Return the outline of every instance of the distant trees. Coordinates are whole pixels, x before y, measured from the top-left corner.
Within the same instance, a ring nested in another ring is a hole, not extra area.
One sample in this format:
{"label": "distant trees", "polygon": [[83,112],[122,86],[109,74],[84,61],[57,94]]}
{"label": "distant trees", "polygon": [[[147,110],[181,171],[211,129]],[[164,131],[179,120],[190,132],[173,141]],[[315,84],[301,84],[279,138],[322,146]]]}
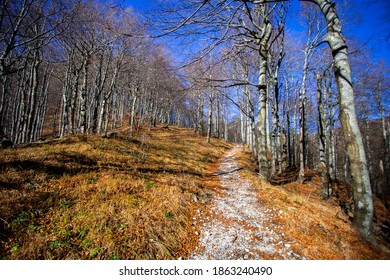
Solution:
{"label": "distant trees", "polygon": [[51,65],[48,65],[50,45],[66,26],[73,14],[72,8],[77,8],[78,1],[72,2],[72,6],[66,6],[62,1],[36,0],[10,1],[1,1],[0,28],[0,79],[1,84],[0,91],[0,137],[10,137],[17,143],[36,141],[42,134],[43,124],[46,114],[45,109],[48,97],[48,88],[52,71]]}
{"label": "distant trees", "polygon": [[48,128],[52,126],[54,135],[63,136],[76,133],[91,134],[103,134],[124,124],[129,119],[131,133],[144,124],[154,126],[160,122],[186,124],[186,99],[182,82],[172,69],[173,63],[161,44],[146,38],[145,28],[134,13],[129,9],[123,9],[118,6],[109,6],[97,0],[82,1],[32,0],[1,2],[0,75],[1,82],[0,93],[0,136],[11,139],[14,144],[28,143],[36,141],[48,133]]}
{"label": "distant trees", "polygon": [[[88,133],[107,134],[108,129],[113,129],[124,123],[124,117],[128,114],[131,133],[142,124],[153,126],[158,122],[172,122],[176,115],[174,111],[173,105],[182,88],[179,79],[172,74],[169,58],[165,57],[163,48],[151,40],[143,39],[143,28],[129,9],[117,17],[120,11],[105,7],[101,4],[90,3],[79,10],[75,24],[61,40],[68,57],[67,71],[64,79],[60,129],[61,136],[71,133]],[[78,36],[69,36],[74,30],[78,30]],[[88,12],[89,18],[83,17]]]}
{"label": "distant trees", "polygon": [[371,184],[374,192],[387,206],[389,202],[385,199],[385,195],[389,180],[389,172],[384,170],[389,170],[389,141],[389,130],[388,107],[390,95],[390,87],[389,80],[385,76],[388,71],[382,62],[376,63],[369,61],[367,54],[361,53],[361,56],[354,56],[354,63],[356,71],[354,82],[356,86],[356,100],[359,123],[363,136],[363,142],[367,156],[367,164],[369,171]]}

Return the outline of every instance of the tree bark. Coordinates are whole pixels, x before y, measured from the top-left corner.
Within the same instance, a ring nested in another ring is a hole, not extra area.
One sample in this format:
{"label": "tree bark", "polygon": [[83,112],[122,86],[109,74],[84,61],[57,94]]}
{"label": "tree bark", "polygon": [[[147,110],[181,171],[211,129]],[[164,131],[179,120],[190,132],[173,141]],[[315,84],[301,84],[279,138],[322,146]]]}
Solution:
{"label": "tree bark", "polygon": [[302,184],[305,174],[305,170],[306,164],[305,165],[306,153],[306,95],[306,84],[310,59],[312,51],[310,50],[311,46],[309,45],[310,37],[311,30],[309,28],[309,37],[305,52],[305,57],[303,69],[303,74],[301,86],[299,93],[299,180]]}
{"label": "tree bark", "polygon": [[291,111],[290,107],[289,90],[290,92],[289,82],[287,78],[285,78],[285,82],[286,102],[286,125],[287,133],[286,137],[287,143],[287,150],[288,164],[288,168],[291,168],[292,166],[292,157],[291,138],[291,124],[290,115]]}
{"label": "tree bark", "polygon": [[212,129],[213,109],[214,97],[213,89],[211,89],[210,92],[209,103],[208,122],[207,139],[207,143],[210,143],[211,139]]}
{"label": "tree bark", "polygon": [[324,199],[328,199],[331,196],[330,181],[326,159],[326,128],[325,126],[326,120],[323,103],[323,99],[324,99],[323,95],[326,94],[326,88],[324,92],[321,90],[322,84],[322,78],[320,74],[317,74],[317,100],[318,108],[317,106],[318,114],[318,121],[319,143],[319,169],[321,177],[321,195]]}
{"label": "tree bark", "polygon": [[87,53],[83,58],[82,71],[83,69],[83,80],[80,97],[80,131],[82,134],[86,133],[87,123],[86,115],[87,103],[87,94],[88,78],[88,74],[90,59],[90,54]]}
{"label": "tree bark", "polygon": [[353,192],[354,204],[354,211],[353,224],[364,237],[370,238],[372,229],[373,207],[372,193],[364,148],[361,133],[358,126],[358,122],[355,110],[354,97],[354,90],[352,84],[351,73],[347,50],[348,48],[342,35],[341,24],[335,9],[335,3],[325,0],[309,0],[318,6],[325,17],[327,24],[327,30],[326,41],[331,48],[334,61],[334,71],[339,92],[340,118],[344,138],[346,145],[346,153],[348,157],[349,165],[349,171],[351,175],[351,183]]}
{"label": "tree bark", "polygon": [[259,173],[260,177],[264,179],[268,179],[269,175],[269,165],[267,157],[267,149],[266,145],[267,139],[266,126],[266,120],[267,112],[266,114],[267,104],[267,81],[266,79],[267,69],[268,45],[272,31],[272,26],[269,20],[265,15],[265,7],[263,7],[263,23],[264,33],[260,41],[259,52],[260,64],[258,84],[259,84],[259,95],[258,102],[259,106],[258,115],[258,151]]}

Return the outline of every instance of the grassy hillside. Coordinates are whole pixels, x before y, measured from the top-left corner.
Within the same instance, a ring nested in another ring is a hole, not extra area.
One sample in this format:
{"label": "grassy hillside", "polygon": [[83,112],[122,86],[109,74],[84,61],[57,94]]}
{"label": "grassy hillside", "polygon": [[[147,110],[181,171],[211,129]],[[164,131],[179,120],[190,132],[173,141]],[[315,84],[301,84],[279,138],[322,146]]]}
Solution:
{"label": "grassy hillside", "polygon": [[[169,127],[169,129],[158,128],[143,132],[130,138],[125,130],[120,132],[117,138],[109,139],[97,136],[75,136],[52,140],[14,149],[0,150],[0,258],[5,259],[173,259],[186,256],[197,244],[198,236],[192,222],[193,212],[208,205],[201,202],[209,195],[210,189],[219,190],[219,176],[208,176],[218,171],[219,159],[232,146],[214,138],[210,144],[188,129]],[[277,186],[259,180],[250,154],[244,151],[240,156],[241,175],[258,188],[258,200],[266,205],[272,218],[268,226],[283,234],[295,252],[309,259],[390,259],[387,239],[378,238],[375,246],[362,239],[352,226],[348,216],[343,214],[336,198],[324,201],[319,198],[319,180],[316,175],[302,186],[295,182]],[[390,213],[376,199],[375,232],[379,237],[385,237],[383,230],[390,224]]]}
{"label": "grassy hillside", "polygon": [[185,129],[170,127],[167,129],[159,128],[143,132],[132,138],[127,137],[126,131],[121,131],[116,139],[107,139],[97,136],[76,136],[57,139],[20,148],[0,151],[0,227],[1,237],[0,252],[1,258],[12,259],[171,259],[184,255],[193,244],[196,237],[191,226],[191,213],[194,202],[205,195],[203,190],[202,183],[207,166],[217,160],[229,146],[222,141],[214,140],[208,145],[204,139]]}

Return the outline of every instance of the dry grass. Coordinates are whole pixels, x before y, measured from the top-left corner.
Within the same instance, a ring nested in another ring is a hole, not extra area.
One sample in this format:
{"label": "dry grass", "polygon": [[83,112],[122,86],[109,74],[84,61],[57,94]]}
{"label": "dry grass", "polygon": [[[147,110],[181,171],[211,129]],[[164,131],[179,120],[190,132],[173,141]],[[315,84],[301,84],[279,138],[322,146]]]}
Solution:
{"label": "dry grass", "polygon": [[[219,179],[209,175],[217,171],[217,161],[230,146],[216,139],[210,145],[202,138],[185,129],[170,126],[169,130],[160,128],[144,131],[131,139],[126,137],[126,130],[121,131],[118,138],[108,139],[96,136],[76,136],[53,140],[20,148],[0,151],[0,258],[9,259],[173,259],[186,256],[197,244],[198,237],[192,224],[193,211],[205,206],[194,201],[203,201],[212,190],[219,190]],[[348,217],[343,214],[335,199],[324,201],[319,198],[319,182],[317,176],[302,186],[294,182],[278,187],[259,180],[249,152],[240,153],[240,166],[245,167],[240,173],[258,187],[258,199],[274,212],[273,225],[278,225],[295,252],[310,259],[390,259],[388,244],[378,237],[378,245],[374,246],[362,239],[352,226]],[[389,211],[376,199],[376,232],[379,236],[381,223],[387,225],[390,218]]]}
{"label": "dry grass", "polygon": [[76,136],[53,140],[20,148],[0,151],[0,258],[11,259],[173,259],[186,254],[194,245],[196,238],[191,222],[191,213],[194,208],[194,198],[201,198],[206,195],[202,184],[208,165],[217,160],[230,145],[214,139],[211,145],[205,143],[205,139],[194,134],[189,130],[170,126],[169,130],[160,128],[142,132],[134,138],[129,139],[125,130],[121,131],[118,138],[108,139],[96,136]]}
{"label": "dry grass", "polygon": [[[271,227],[276,225],[281,227],[277,231],[284,234],[286,242],[290,243],[292,249],[297,253],[309,259],[390,259],[390,255],[389,244],[379,237],[380,233],[376,227],[377,245],[373,245],[362,238],[352,226],[348,216],[343,214],[336,199],[333,198],[326,201],[320,199],[320,195],[319,178],[315,175],[312,180],[302,185],[295,182],[277,186],[266,183],[260,180],[255,171],[255,167],[249,153],[245,152],[240,154],[240,166],[245,167],[241,172],[242,176],[250,180],[254,185],[258,187],[258,197],[261,203],[265,204],[269,209],[273,209],[275,213],[279,213],[274,218]],[[375,200],[376,208],[376,225],[379,220],[380,215],[382,219],[390,219],[389,211],[382,206],[378,200]]]}

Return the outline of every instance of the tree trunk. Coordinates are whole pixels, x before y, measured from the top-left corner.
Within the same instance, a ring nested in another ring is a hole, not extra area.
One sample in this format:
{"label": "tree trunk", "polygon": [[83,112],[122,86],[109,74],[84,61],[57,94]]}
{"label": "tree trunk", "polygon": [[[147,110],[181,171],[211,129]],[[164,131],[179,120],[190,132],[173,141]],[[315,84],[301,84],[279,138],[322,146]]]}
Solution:
{"label": "tree trunk", "polygon": [[245,97],[243,97],[242,100],[243,100],[241,106],[242,107],[240,111],[240,127],[241,141],[243,145],[247,144],[247,134],[246,136],[247,130],[247,125],[246,120],[247,122],[246,110],[245,101]]}
{"label": "tree trunk", "polygon": [[344,138],[346,146],[346,152],[349,162],[349,171],[351,175],[351,183],[353,192],[354,204],[354,213],[353,224],[364,237],[370,238],[372,229],[373,207],[372,193],[367,166],[366,156],[355,110],[354,97],[354,92],[352,84],[351,73],[347,51],[348,48],[342,35],[341,28],[341,24],[335,9],[335,4],[326,0],[312,0],[310,1],[318,5],[326,19],[327,25],[327,31],[326,40],[331,49],[334,60],[334,71],[339,91],[340,119]]}
{"label": "tree trunk", "polygon": [[0,77],[1,80],[2,78],[2,88],[0,94],[0,141],[2,141],[5,136],[6,138],[5,130],[4,132],[4,127],[3,123],[5,118],[4,119],[4,114],[5,102],[7,93],[8,85],[9,78],[6,76],[2,77]]}
{"label": "tree trunk", "polygon": [[223,107],[223,111],[224,127],[224,139],[226,143],[228,140],[228,109],[227,105],[224,105]]}
{"label": "tree trunk", "polygon": [[134,125],[135,121],[135,107],[137,100],[137,96],[135,93],[132,100],[131,112],[130,117],[130,136],[134,135],[133,134]]}
{"label": "tree trunk", "polygon": [[330,185],[330,181],[326,159],[326,134],[325,119],[326,119],[324,110],[323,101],[325,92],[323,92],[321,88],[322,86],[322,78],[320,74],[317,74],[317,100],[318,108],[317,106],[318,114],[318,122],[319,144],[319,169],[321,177],[321,194],[322,198],[327,199],[330,197],[331,193]]}
{"label": "tree trunk", "polygon": [[83,72],[83,82],[81,90],[80,99],[80,131],[82,134],[86,133],[86,127],[87,123],[86,116],[87,89],[88,81],[88,67],[90,58],[90,54],[86,54],[83,60],[83,64],[82,68]]}
{"label": "tree trunk", "polygon": [[292,157],[291,138],[291,131],[290,108],[289,92],[290,90],[289,86],[289,82],[287,78],[285,80],[286,101],[286,125],[287,133],[286,137],[287,143],[287,151],[288,163],[288,167],[291,168],[292,166]]}
{"label": "tree trunk", "polygon": [[[259,90],[258,107],[259,105],[258,114],[258,151],[259,173],[260,177],[268,180],[269,174],[269,165],[267,157],[267,149],[266,145],[267,139],[266,126],[267,106],[267,82],[266,78],[267,70],[268,44],[272,31],[272,27],[270,21],[264,16],[264,24],[263,22],[264,33],[261,39],[259,49],[260,68],[259,71]],[[266,14],[263,9],[264,15]]]}
{"label": "tree trunk", "polygon": [[68,114],[70,115],[69,128],[70,131],[73,135],[76,131],[77,126],[76,123],[76,114],[77,100],[79,97],[79,84],[81,68],[75,66],[74,73],[75,76],[72,91],[72,95],[70,101],[69,99],[70,104],[69,108],[70,113]]}
{"label": "tree trunk", "polygon": [[[306,83],[308,72],[309,63],[311,54],[309,43],[309,39],[305,51],[305,59],[303,69],[303,75],[302,79],[301,88],[299,92],[299,180],[302,184],[305,174],[306,161],[305,163],[306,156],[306,122],[305,124],[306,118]],[[310,37],[310,31],[309,34]]]}
{"label": "tree trunk", "polygon": [[385,150],[384,163],[382,163],[383,167],[383,173],[384,175],[386,170],[387,172],[387,176],[384,176],[381,187],[382,191],[389,183],[389,177],[388,172],[390,169],[390,142],[388,138],[388,132],[386,128],[386,124],[384,108],[383,104],[382,103],[380,104],[381,112],[382,131]]}
{"label": "tree trunk", "polygon": [[211,139],[212,130],[212,126],[213,112],[214,94],[212,88],[210,92],[209,103],[208,121],[207,139],[207,143],[210,143]]}
{"label": "tree trunk", "polygon": [[204,127],[204,94],[201,92],[200,91],[198,96],[199,100],[199,109],[198,107],[199,118],[198,120],[199,124],[200,134],[203,135],[205,134]]}
{"label": "tree trunk", "polygon": [[328,157],[328,166],[329,170],[328,172],[331,180],[336,180],[337,176],[336,177],[337,172],[336,167],[336,160],[335,155],[336,157],[335,148],[335,140],[334,129],[335,123],[334,119],[335,115],[335,107],[337,106],[337,102],[334,101],[332,88],[332,75],[329,75],[329,79],[327,87],[327,97],[328,115],[329,113],[328,120],[329,134]]}

